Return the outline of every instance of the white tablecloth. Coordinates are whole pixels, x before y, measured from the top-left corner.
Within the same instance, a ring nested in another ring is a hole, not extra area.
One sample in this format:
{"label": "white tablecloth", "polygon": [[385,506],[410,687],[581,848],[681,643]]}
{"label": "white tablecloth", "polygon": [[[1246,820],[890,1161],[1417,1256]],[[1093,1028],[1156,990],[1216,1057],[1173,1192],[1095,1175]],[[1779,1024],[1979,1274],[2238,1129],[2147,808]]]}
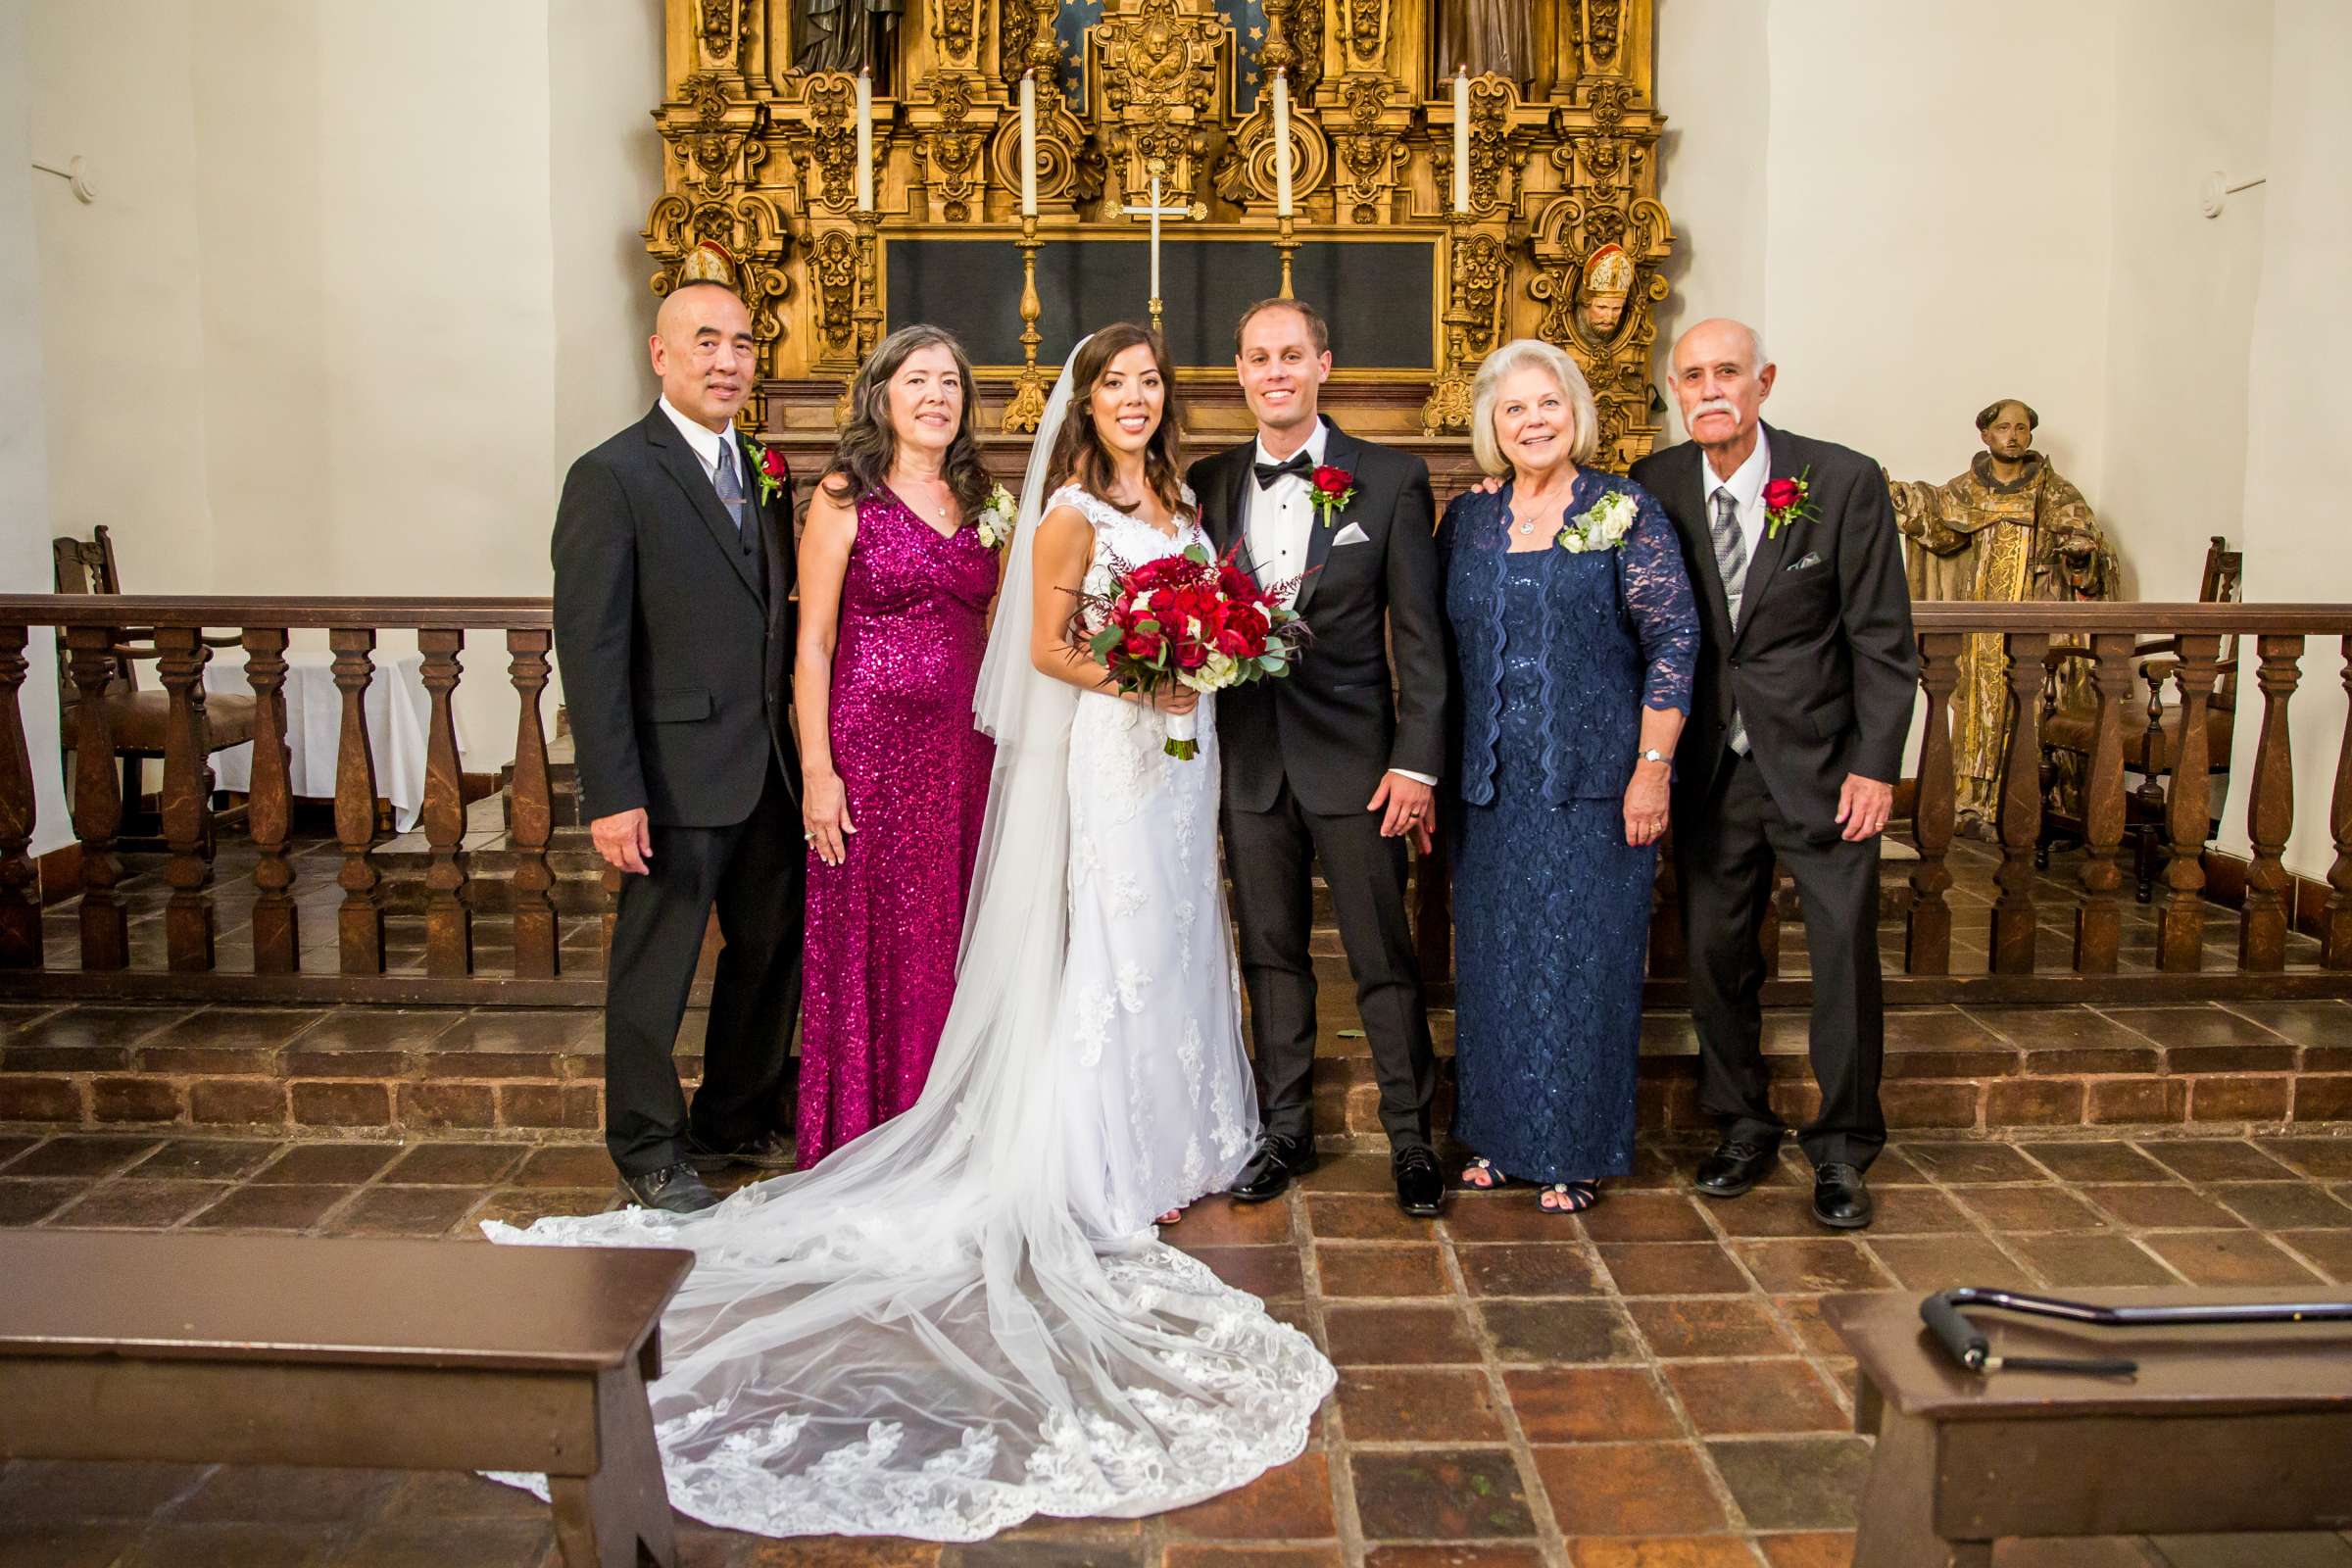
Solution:
{"label": "white tablecloth", "polygon": [[[424,797],[431,701],[421,682],[421,655],[378,651],[364,707],[379,796],[393,804],[398,831],[408,832],[417,824]],[[333,800],[336,790],[342,697],[333,681],[331,653],[290,650],[284,691],[291,792],[298,797]],[[217,649],[204,673],[207,693],[251,695],[242,650]],[[215,754],[212,762],[217,789],[246,793],[251,788],[252,745],[246,744]]]}

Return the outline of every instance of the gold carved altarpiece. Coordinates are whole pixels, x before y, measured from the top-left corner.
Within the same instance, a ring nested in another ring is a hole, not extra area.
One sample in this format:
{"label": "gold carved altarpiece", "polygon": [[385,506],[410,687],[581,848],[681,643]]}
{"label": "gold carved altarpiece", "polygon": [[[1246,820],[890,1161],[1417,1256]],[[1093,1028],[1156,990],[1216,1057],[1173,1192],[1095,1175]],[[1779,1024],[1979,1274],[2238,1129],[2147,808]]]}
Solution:
{"label": "gold carved altarpiece", "polygon": [[[1083,92],[1064,96],[1055,0],[918,0],[892,33],[882,80],[902,86],[873,100],[877,213],[855,212],[855,78],[794,70],[793,0],[667,0],[667,100],[654,114],[666,148],[664,186],[644,230],[659,294],[721,250],[752,306],[765,379],[749,417],[781,436],[829,430],[834,400],[887,318],[879,249],[898,234],[948,229],[1020,239],[1017,81],[1038,67],[1040,241],[1063,242],[1134,228],[1120,208],[1143,202],[1156,161],[1168,198],[1205,206],[1205,230],[1278,240],[1271,98],[1238,107],[1235,83],[1290,72],[1298,239],[1348,243],[1407,231],[1436,241],[1432,372],[1339,370],[1325,400],[1370,435],[1460,433],[1467,425],[1469,378],[1488,350],[1515,336],[1539,336],[1569,349],[1586,368],[1599,404],[1605,461],[1622,467],[1658,439],[1649,376],[1673,229],[1657,196],[1660,116],[1654,102],[1651,0],[1529,0],[1529,72],[1521,80],[1491,73],[1471,80],[1470,212],[1449,213],[1454,138],[1451,63],[1436,59],[1446,0],[1259,0],[1263,24],[1247,29],[1221,22],[1219,0],[1104,0],[1085,35]],[[997,428],[1019,367],[981,367],[987,426]],[[1201,371],[1193,418],[1214,422],[1215,374]]]}

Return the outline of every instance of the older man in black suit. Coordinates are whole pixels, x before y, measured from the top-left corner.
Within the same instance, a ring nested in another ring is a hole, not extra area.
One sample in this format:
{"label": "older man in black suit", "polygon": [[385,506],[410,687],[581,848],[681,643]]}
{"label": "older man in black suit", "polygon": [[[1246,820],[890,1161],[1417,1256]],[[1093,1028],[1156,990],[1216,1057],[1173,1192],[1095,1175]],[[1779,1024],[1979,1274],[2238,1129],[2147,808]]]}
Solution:
{"label": "older man in black suit", "polygon": [[[757,358],[748,310],[727,287],[689,281],[664,299],[649,351],[663,393],[648,416],[576,461],[565,481],[554,532],[555,633],[592,838],[600,856],[623,874],[610,957],[606,1016],[606,1141],[631,1203],[689,1213],[717,1202],[699,1172],[736,1163],[777,1170],[791,1165],[785,1084],[800,1000],[805,865],[787,681],[794,641],[792,498],[732,422],[753,388]],[[689,1109],[671,1055],[712,907],[725,942],[713,983],[701,1084]]]}
{"label": "older man in black suit", "polygon": [[1284,298],[1253,305],[1237,327],[1237,371],[1257,425],[1256,438],[1192,465],[1187,476],[1213,543],[1236,552],[1268,587],[1289,582],[1315,641],[1291,677],[1239,687],[1218,697],[1225,841],[1237,906],[1241,969],[1250,998],[1264,1135],[1231,1193],[1244,1201],[1269,1200],[1314,1165],[1311,1096],[1316,986],[1309,949],[1313,866],[1320,862],[1356,988],[1401,1207],[1418,1218],[1438,1215],[1445,1193],[1430,1144],[1434,1055],[1405,905],[1407,836],[1426,838],[1443,749],[1446,673],[1439,614],[1432,490],[1422,459],[1351,437],[1318,416],[1317,394],[1333,364],[1323,318],[1303,302]]}
{"label": "older man in black suit", "polygon": [[1898,532],[1880,465],[1854,451],[1764,425],[1759,413],[1777,374],[1752,327],[1720,318],[1690,327],[1673,350],[1673,383],[1690,440],[1636,463],[1631,475],[1659,499],[1677,524],[1703,623],[1691,712],[1678,749],[1673,823],[1701,1064],[1701,1107],[1720,1121],[1723,1140],[1695,1173],[1702,1194],[1736,1198],[1772,1168],[1786,1125],[1771,1105],[1760,1043],[1763,970],[1759,939],[1777,858],[1791,869],[1802,906],[1813,986],[1810,1054],[1822,1105],[1797,1138],[1815,1168],[1814,1216],[1838,1229],[1867,1226],[1873,1209],[1863,1173],[1886,1140],[1879,1096],[1884,1025],[1877,925],[1880,850],[1916,693],[1918,670]]}

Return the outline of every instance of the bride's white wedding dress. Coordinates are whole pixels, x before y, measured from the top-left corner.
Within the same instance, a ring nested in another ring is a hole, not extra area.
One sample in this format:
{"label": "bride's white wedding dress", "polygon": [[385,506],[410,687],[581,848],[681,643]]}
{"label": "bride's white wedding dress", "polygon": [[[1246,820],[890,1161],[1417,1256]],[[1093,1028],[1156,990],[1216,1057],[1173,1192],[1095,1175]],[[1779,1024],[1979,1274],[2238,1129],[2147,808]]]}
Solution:
{"label": "bride's white wedding dress", "polygon": [[[698,1520],[769,1535],[853,1534],[974,1541],[1035,1516],[1134,1516],[1175,1507],[1241,1485],[1298,1454],[1335,1373],[1310,1341],[1152,1232],[1151,1216],[1226,1185],[1246,1158],[1256,1122],[1216,856],[1217,764],[1206,711],[1196,760],[1163,756],[1164,720],[1136,705],[1079,693],[1029,666],[1030,558],[1040,513],[1068,500],[1097,527],[1096,574],[1113,555],[1131,564],[1186,546],[1078,491],[1041,502],[1042,468],[1069,398],[1066,367],[1039,434],[974,710],[999,748],[954,1000],[924,1094],[912,1110],[832,1153],[818,1169],[751,1185],[704,1214],[681,1219],[642,1209],[486,1228],[501,1243],[685,1247],[698,1261],[662,1319],[663,1374],[649,1391],[671,1502]],[[541,1477],[504,1478],[545,1494]]]}
{"label": "bride's white wedding dress", "polygon": [[[1094,1231],[1114,1236],[1149,1225],[1155,1215],[1230,1184],[1248,1158],[1258,1121],[1254,1086],[1241,1041],[1240,1003],[1217,858],[1218,767],[1212,696],[1202,696],[1197,714],[1200,755],[1182,762],[1165,755],[1166,720],[1150,709],[1106,695],[1081,694],[1070,738],[1069,952],[1054,1049],[1072,1065],[1076,1086],[1068,1118],[1074,1196]],[[1208,544],[1196,518],[1184,520],[1173,537],[1073,485],[1054,493],[1042,510],[1071,507],[1093,525],[1096,548],[1085,586],[1091,592],[1108,592],[1116,570]]]}

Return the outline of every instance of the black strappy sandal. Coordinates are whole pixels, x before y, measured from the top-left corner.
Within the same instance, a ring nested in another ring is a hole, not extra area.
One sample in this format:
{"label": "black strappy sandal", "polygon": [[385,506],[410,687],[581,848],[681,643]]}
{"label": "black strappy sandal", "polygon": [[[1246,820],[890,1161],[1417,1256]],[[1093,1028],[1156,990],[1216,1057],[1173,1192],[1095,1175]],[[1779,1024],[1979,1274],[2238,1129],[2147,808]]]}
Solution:
{"label": "black strappy sandal", "polygon": [[1458,1185],[1466,1190],[1484,1192],[1498,1191],[1512,1184],[1512,1179],[1493,1164],[1491,1160],[1483,1156],[1476,1156],[1464,1167],[1458,1178]]}
{"label": "black strappy sandal", "polygon": [[1544,1213],[1564,1216],[1589,1210],[1600,1200],[1599,1184],[1595,1181],[1583,1180],[1550,1183],[1544,1186],[1538,1194],[1538,1208]]}

